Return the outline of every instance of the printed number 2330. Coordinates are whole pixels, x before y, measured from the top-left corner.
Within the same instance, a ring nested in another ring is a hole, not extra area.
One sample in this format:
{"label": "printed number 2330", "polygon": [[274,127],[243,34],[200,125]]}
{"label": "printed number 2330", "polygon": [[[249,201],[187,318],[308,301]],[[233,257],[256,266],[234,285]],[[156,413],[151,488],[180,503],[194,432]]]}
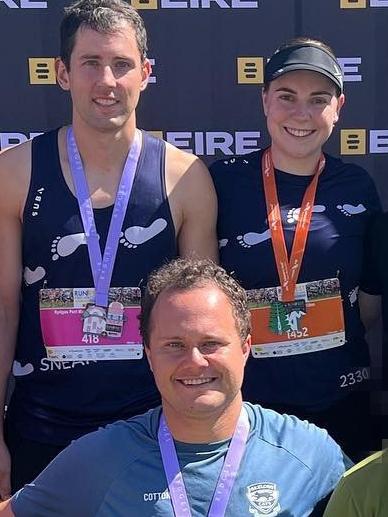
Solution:
{"label": "printed number 2330", "polygon": [[349,373],[345,375],[345,374],[340,376],[340,386],[341,388],[351,386],[355,384],[363,382],[365,380],[369,379],[369,369],[367,368],[363,368]]}

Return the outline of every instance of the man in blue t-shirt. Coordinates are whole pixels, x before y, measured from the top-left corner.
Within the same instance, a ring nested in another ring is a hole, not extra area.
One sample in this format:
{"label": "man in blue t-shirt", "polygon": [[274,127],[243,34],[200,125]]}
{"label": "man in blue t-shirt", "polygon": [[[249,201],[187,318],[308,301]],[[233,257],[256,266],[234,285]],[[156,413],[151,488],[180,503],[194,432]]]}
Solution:
{"label": "man in blue t-shirt", "polygon": [[315,506],[332,491],[345,470],[346,462],[339,447],[325,431],[291,416],[282,415],[242,401],[241,388],[245,365],[250,349],[250,318],[245,291],[220,267],[207,260],[179,259],[163,267],[150,277],[142,302],[140,325],[148,360],[162,398],[162,407],[126,421],[120,421],[76,441],[58,456],[32,484],[27,485],[9,501],[0,505],[1,517],[56,516],[82,517],[157,516],[189,515],[196,516],[287,516],[300,517],[309,515]]}

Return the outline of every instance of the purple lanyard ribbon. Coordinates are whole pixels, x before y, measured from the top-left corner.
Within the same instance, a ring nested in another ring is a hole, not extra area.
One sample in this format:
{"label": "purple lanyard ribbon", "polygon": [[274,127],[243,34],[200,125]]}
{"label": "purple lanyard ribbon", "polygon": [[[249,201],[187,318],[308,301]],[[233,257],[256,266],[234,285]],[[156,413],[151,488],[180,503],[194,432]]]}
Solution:
{"label": "purple lanyard ribbon", "polygon": [[[224,516],[244,451],[250,428],[248,416],[244,406],[240,414],[221,472],[219,476],[208,513],[208,517],[220,517]],[[191,512],[183,477],[180,468],[173,439],[162,412],[158,433],[158,438],[164,469],[168,484],[172,504],[174,511],[175,517],[191,517]]]}
{"label": "purple lanyard ribbon", "polygon": [[103,256],[102,255],[88,186],[82,162],[71,125],[67,131],[67,149],[69,162],[86,238],[91,268],[96,291],[95,300],[96,305],[107,308],[109,289],[118,247],[120,235],[132,188],[141,149],[141,133],[136,129],[132,144],[126,159],[116,197]]}

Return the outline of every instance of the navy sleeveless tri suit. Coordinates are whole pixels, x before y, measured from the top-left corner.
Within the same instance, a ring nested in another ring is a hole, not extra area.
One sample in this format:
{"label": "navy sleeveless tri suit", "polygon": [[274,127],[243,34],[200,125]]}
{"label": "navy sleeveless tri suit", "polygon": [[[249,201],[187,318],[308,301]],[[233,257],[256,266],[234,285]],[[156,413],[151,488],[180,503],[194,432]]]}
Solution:
{"label": "navy sleeveless tri suit", "polygon": [[[43,288],[70,287],[94,287],[85,237],[77,200],[66,185],[60,165],[56,130],[35,138],[32,143],[32,177],[24,212],[22,249],[24,276],[14,371],[16,386],[9,405],[7,419],[24,438],[62,446],[70,441],[107,423],[141,413],[160,403],[159,395],[145,357],[140,360],[80,361],[59,363],[47,359],[41,333],[39,313],[39,290]],[[123,226],[111,283],[111,287],[144,285],[150,272],[177,255],[175,231],[165,189],[165,142],[143,132],[143,145]],[[102,250],[104,249],[113,207],[93,210]]]}

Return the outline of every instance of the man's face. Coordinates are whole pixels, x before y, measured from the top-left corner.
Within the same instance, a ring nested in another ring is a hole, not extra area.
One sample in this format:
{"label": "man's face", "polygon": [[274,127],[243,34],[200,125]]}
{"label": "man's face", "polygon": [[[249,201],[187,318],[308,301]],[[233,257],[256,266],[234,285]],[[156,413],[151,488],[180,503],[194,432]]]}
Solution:
{"label": "man's face", "polygon": [[333,129],[334,124],[338,119],[339,113],[344,101],[344,96],[336,97],[334,84],[322,74],[311,71],[294,71],[285,74],[271,82],[267,91],[263,93],[263,105],[265,114],[267,118],[267,125],[272,141],[273,150],[283,157],[285,162],[290,163],[291,168],[295,160],[316,159],[321,152],[322,146],[329,137]]}
{"label": "man's face", "polygon": [[80,27],[76,33],[74,49],[71,55],[69,71],[60,59],[57,63],[57,72],[58,80],[63,89],[70,91],[73,103],[73,123],[79,123],[101,131],[113,131],[129,126],[135,128],[135,111],[141,91],[145,89],[151,69],[148,59],[142,62],[137,45],[134,30],[127,22],[123,22],[113,34],[100,33],[87,27]]}
{"label": "man's face", "polygon": [[164,410],[170,419],[175,418],[175,423],[185,416],[199,418],[221,414],[239,397],[243,379],[244,367],[250,351],[250,335],[243,343],[238,331],[230,302],[224,293],[212,283],[182,291],[162,291],[151,313],[149,347],[146,351],[149,362],[162,397]]}

